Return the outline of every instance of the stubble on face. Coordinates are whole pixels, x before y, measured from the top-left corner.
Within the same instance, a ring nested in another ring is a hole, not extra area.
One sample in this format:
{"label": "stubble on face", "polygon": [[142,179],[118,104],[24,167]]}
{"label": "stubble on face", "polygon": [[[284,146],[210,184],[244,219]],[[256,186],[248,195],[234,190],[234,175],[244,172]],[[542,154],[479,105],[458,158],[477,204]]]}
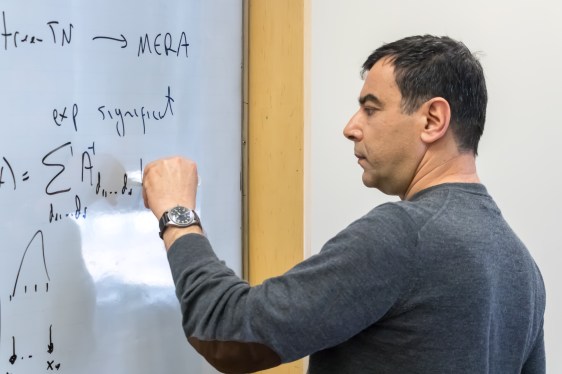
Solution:
{"label": "stubble on face", "polygon": [[403,196],[407,190],[414,176],[421,157],[425,148],[420,140],[419,129],[422,120],[416,112],[410,115],[402,112],[402,96],[395,80],[394,67],[388,59],[384,59],[377,62],[367,74],[359,99],[360,108],[356,116],[357,125],[362,131],[361,141],[355,141],[355,153],[363,170],[362,181],[368,187],[375,187],[385,194]]}

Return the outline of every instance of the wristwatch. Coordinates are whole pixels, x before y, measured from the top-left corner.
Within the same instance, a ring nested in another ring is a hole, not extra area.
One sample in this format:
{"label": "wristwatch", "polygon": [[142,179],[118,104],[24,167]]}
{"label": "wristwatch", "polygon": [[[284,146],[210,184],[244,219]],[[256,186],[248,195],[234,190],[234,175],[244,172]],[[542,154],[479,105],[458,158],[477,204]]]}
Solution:
{"label": "wristwatch", "polygon": [[159,226],[160,230],[159,235],[162,239],[165,231],[168,226],[181,227],[188,227],[193,225],[197,225],[201,227],[201,223],[199,218],[195,211],[191,209],[186,208],[182,206],[176,206],[168,211],[164,212],[162,216],[159,221]]}

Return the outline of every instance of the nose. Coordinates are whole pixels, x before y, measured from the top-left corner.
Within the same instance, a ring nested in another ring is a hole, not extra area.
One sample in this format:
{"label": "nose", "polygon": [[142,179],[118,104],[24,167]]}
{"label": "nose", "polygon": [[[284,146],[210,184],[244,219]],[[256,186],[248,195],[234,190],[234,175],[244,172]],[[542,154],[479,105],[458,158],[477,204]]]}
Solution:
{"label": "nose", "polygon": [[344,127],[343,134],[346,138],[352,141],[356,142],[361,141],[362,137],[362,132],[360,128],[360,125],[359,112],[356,112],[350,119],[346,126]]}

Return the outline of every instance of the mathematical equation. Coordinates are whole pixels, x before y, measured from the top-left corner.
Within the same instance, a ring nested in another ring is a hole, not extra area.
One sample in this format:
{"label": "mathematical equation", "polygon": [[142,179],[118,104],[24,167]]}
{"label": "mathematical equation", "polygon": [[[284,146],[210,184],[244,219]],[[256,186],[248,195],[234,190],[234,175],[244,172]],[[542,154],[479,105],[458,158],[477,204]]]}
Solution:
{"label": "mathematical equation", "polygon": [[[112,189],[104,186],[102,183],[102,171],[96,171],[94,176],[94,170],[93,157],[95,154],[95,143],[80,154],[81,170],[78,174],[80,178],[79,182],[83,183],[85,182],[95,190],[95,195],[106,198],[112,195],[118,195],[131,196],[134,188],[129,186],[129,177],[127,173],[122,174],[122,183],[120,187]],[[48,153],[42,160],[42,164],[46,167],[56,169],[52,173],[52,177],[47,183],[44,188],[45,195],[54,195],[67,193],[72,191],[72,186],[68,185],[57,185],[57,181],[68,171],[68,165],[62,162],[54,162],[48,161],[59,152],[68,151],[71,157],[74,156],[73,148],[71,142],[67,142]],[[21,180],[17,178],[14,170],[7,158],[3,157],[2,160],[5,166],[0,166],[0,193],[7,187],[4,185],[13,185],[12,190],[17,190],[19,183],[31,182],[29,172],[25,171],[22,175]],[[82,206],[80,195],[74,195],[75,210],[71,212],[61,213],[56,211],[52,202],[50,205],[48,216],[49,223],[55,222],[67,218],[86,218],[87,214],[87,207]],[[139,159],[139,172],[142,171],[142,159]],[[9,178],[5,180],[5,173],[9,174]]]}
{"label": "mathematical equation", "polygon": [[[226,169],[236,176],[227,180],[238,180],[238,149],[234,147],[240,133],[242,22],[240,1],[221,0],[156,3],[148,1],[98,2],[19,2],[12,0],[0,3],[0,204],[4,222],[0,230],[1,264],[0,313],[0,374],[45,373],[177,372],[179,368],[204,366],[204,362],[191,354],[182,354],[184,335],[170,322],[179,311],[167,262],[161,256],[162,243],[158,236],[158,221],[142,202],[142,177],[144,166],[153,160],[175,154],[196,158],[206,173],[221,158],[229,165],[217,171],[221,178]],[[154,336],[173,342],[179,353],[169,360]],[[225,192],[215,189],[205,195],[218,205],[232,207],[220,200],[232,190],[227,183]]]}
{"label": "mathematical equation", "polygon": [[[31,32],[12,27],[7,18],[6,12],[2,10],[2,32],[0,35],[3,40],[4,51],[21,48],[25,46],[36,46],[42,44],[60,45],[62,47],[68,46],[73,42],[72,33],[75,28],[74,24],[70,22],[63,24],[56,20],[48,21],[44,24],[44,31],[39,33]],[[189,45],[185,30],[174,34],[169,32],[153,34],[144,33],[138,36],[137,57],[143,56],[147,54],[161,56],[189,57],[188,49]],[[106,42],[113,43],[122,49],[126,49],[130,46],[126,35],[120,34],[119,36],[93,35],[90,40],[94,42]]]}
{"label": "mathematical equation", "polygon": [[[32,183],[43,183],[42,191],[47,196],[72,193],[75,207],[70,211],[61,212],[50,202],[47,213],[49,223],[57,222],[66,218],[83,219],[87,217],[88,207],[83,204],[79,193],[73,193],[73,184],[77,183],[83,191],[90,188],[99,198],[107,198],[113,196],[121,196],[125,197],[133,195],[133,188],[140,188],[139,182],[134,182],[135,186],[130,185],[130,176],[126,171],[121,174],[117,183],[115,172],[111,172],[110,180],[104,177],[103,165],[96,165],[96,142],[94,141],[80,149],[71,141],[64,141],[46,152],[38,161],[43,169],[40,173],[43,180],[37,181],[28,169],[16,163],[17,155],[11,155],[0,154],[0,195],[9,191],[17,191],[22,185]],[[137,131],[136,136],[145,136],[147,132],[147,126],[154,122],[161,121],[174,116],[174,99],[169,85],[159,107],[140,106],[129,108],[122,108],[105,104],[97,106],[93,112],[97,114],[97,118],[100,123],[109,125],[114,135],[120,138],[126,137],[128,127],[136,123]],[[52,116],[50,120],[53,126],[60,127],[68,125],[72,132],[80,132],[82,125],[80,117],[80,103],[74,103],[68,106],[52,109]],[[137,174],[142,175],[143,161],[141,156],[138,160],[138,167]]]}

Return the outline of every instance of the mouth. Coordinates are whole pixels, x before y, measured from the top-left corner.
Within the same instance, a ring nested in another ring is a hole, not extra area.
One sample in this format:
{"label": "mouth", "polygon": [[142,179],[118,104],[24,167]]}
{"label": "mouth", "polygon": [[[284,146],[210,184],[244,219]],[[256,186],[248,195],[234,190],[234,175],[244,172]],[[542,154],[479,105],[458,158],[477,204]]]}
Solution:
{"label": "mouth", "polygon": [[364,165],[362,165],[365,160],[365,158],[360,155],[355,155],[357,158],[357,162],[359,166],[364,167]]}

